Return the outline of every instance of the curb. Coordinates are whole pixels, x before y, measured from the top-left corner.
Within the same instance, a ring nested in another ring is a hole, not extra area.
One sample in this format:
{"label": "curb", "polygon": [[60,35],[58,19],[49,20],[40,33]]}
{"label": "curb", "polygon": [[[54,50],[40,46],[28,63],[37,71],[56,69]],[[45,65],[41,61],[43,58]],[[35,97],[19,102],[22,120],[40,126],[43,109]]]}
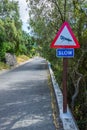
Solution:
{"label": "curb", "polygon": [[56,81],[54,74],[51,68],[51,65],[48,61],[48,66],[50,73],[51,78],[53,86],[53,87],[55,94],[57,102],[57,107],[58,105],[61,120],[62,121],[64,130],[79,130],[79,129],[73,116],[68,106],[67,107],[67,113],[63,113],[63,96],[58,84]]}

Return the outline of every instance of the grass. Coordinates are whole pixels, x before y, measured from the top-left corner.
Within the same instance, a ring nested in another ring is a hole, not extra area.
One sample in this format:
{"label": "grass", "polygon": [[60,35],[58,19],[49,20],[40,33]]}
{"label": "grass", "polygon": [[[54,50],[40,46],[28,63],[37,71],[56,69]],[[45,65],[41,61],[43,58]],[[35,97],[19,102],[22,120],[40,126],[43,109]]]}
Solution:
{"label": "grass", "polygon": [[9,66],[3,62],[0,62],[0,70],[9,69]]}
{"label": "grass", "polygon": [[17,63],[19,64],[28,60],[29,60],[29,57],[25,55],[21,55],[17,56]]}

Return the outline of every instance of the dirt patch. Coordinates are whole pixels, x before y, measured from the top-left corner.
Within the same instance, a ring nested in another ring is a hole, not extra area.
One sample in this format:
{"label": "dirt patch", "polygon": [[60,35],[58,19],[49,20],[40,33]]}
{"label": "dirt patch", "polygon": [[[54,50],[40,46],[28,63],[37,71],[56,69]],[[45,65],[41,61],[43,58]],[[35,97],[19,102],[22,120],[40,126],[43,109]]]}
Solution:
{"label": "dirt patch", "polygon": [[51,98],[51,102],[53,114],[53,118],[54,124],[56,128],[56,130],[64,130],[63,127],[63,125],[59,115],[59,110],[58,110],[56,98],[54,90],[52,84],[49,72],[48,73],[48,84],[50,91]]}

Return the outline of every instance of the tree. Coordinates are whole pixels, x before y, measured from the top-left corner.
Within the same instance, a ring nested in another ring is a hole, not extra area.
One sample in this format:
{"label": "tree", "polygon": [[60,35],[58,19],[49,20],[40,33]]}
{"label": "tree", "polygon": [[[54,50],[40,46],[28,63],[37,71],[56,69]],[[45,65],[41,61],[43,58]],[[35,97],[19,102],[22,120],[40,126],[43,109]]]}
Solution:
{"label": "tree", "polygon": [[[29,24],[30,24],[34,31],[37,36],[39,47],[44,57],[51,61],[53,67],[56,72],[60,72],[58,76],[58,81],[60,84],[62,80],[61,76],[62,68],[62,60],[56,58],[54,52],[54,50],[51,50],[50,47],[51,42],[58,30],[61,24],[66,20],[69,22],[75,34],[78,39],[81,46],[81,48],[80,49],[75,51],[75,57],[74,59],[69,61],[69,71],[68,75],[69,75],[68,85],[68,89],[69,101],[71,105],[72,103],[73,112],[77,121],[84,122],[81,124],[80,122],[80,129],[84,129],[85,130],[87,128],[86,124],[87,120],[86,121],[87,116],[86,115],[84,116],[85,113],[87,113],[86,111],[87,101],[87,86],[86,82],[87,78],[86,68],[87,70],[86,63],[87,61],[85,55],[86,57],[87,51],[87,43],[86,45],[87,39],[87,11],[86,13],[87,4],[86,0],[79,0],[81,1],[75,0],[70,1],[62,0],[45,0],[45,2],[41,0],[27,0],[29,3],[30,12],[29,10],[30,21]],[[72,97],[71,99],[69,98]],[[83,66],[84,64],[84,68]],[[60,78],[60,82],[59,80]]]}
{"label": "tree", "polygon": [[6,52],[16,53],[16,49],[17,51],[16,46],[20,45],[18,44],[21,43],[22,31],[22,23],[20,19],[19,13],[18,2],[6,0],[0,0],[0,16],[2,25],[1,23],[0,26],[0,30],[2,34],[1,36],[0,34],[0,48],[1,50],[5,49],[1,53],[2,55],[2,53],[3,52],[3,56],[3,57],[1,56],[1,59],[3,59],[4,56]]}

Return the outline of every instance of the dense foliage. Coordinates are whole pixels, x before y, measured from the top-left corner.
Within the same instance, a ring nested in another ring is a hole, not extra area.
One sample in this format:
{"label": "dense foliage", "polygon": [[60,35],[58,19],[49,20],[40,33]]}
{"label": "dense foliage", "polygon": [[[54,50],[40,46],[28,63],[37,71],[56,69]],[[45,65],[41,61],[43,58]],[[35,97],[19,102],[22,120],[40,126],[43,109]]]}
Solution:
{"label": "dense foliage", "polygon": [[33,38],[28,35],[30,34],[28,34],[22,30],[22,21],[20,20],[19,9],[18,2],[17,2],[13,0],[0,0],[0,61],[3,61],[6,53],[9,52],[9,53],[13,53],[17,55],[21,54],[30,55],[32,56],[35,50],[34,46],[34,42]]}
{"label": "dense foliage", "polygon": [[29,17],[30,15],[29,23],[31,26],[37,38],[36,42],[38,43],[39,49],[39,53],[42,55],[51,62],[53,68],[55,72],[56,77],[60,85],[60,86],[62,90],[62,59],[60,59],[56,58],[55,54],[55,50],[50,48],[51,41],[55,38],[54,37],[56,34],[61,25],[65,20],[69,22],[80,44],[81,48],[75,50],[75,56],[73,59],[69,59],[68,72],[68,101],[73,113],[78,125],[79,125],[80,130],[86,130],[87,128],[87,81],[87,60],[86,56],[87,52],[87,1],[85,0],[69,0],[71,1],[63,0],[27,0],[29,8]]}

